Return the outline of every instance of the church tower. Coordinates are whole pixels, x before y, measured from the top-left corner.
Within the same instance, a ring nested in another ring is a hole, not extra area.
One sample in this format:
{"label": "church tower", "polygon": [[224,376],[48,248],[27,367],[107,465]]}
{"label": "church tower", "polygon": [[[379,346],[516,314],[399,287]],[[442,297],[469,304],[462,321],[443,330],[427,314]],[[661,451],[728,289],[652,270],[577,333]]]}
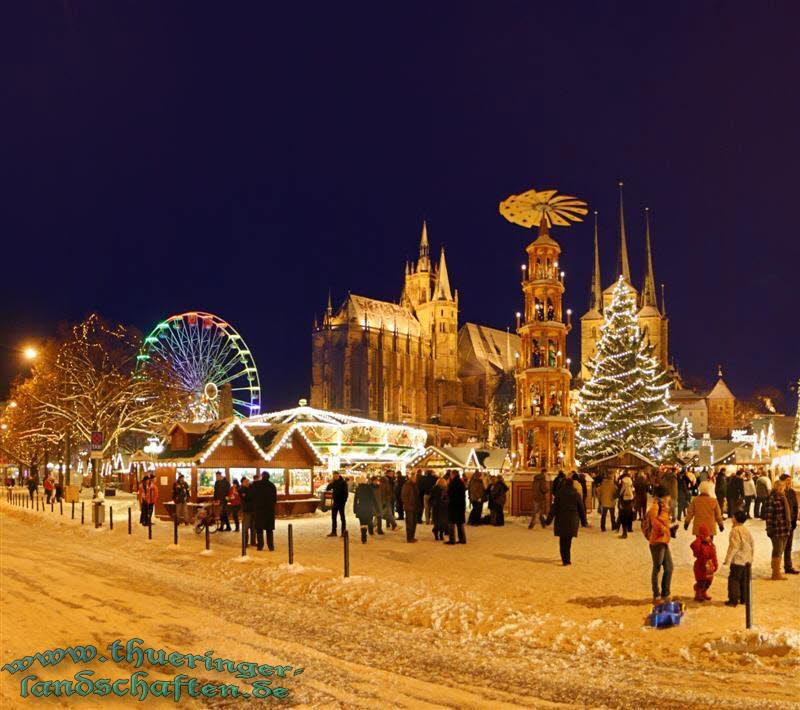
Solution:
{"label": "church tower", "polygon": [[645,273],[639,301],[640,308],[637,315],[639,325],[648,341],[654,347],[653,354],[665,366],[667,362],[667,331],[665,325],[666,317],[661,313],[658,304],[653,266],[649,208],[645,208],[645,215],[646,230],[645,237]]}
{"label": "church tower", "polygon": [[520,458],[520,464],[524,469],[554,471],[572,466],[574,458],[574,425],[569,415],[568,405],[571,374],[566,363],[566,337],[571,327],[569,315],[563,311],[564,280],[559,264],[560,246],[550,235],[546,216],[542,215],[538,237],[526,249],[528,256],[527,277],[523,280],[524,310],[518,329],[522,352],[516,375],[516,412],[512,424],[515,438],[514,447]]}
{"label": "church tower", "polygon": [[601,278],[599,254],[598,223],[597,211],[594,211],[594,260],[590,292],[589,310],[581,318],[581,347],[582,359],[580,376],[585,381],[589,378],[590,374],[587,367],[588,362],[594,354],[604,320],[603,311],[603,299],[601,287]]}

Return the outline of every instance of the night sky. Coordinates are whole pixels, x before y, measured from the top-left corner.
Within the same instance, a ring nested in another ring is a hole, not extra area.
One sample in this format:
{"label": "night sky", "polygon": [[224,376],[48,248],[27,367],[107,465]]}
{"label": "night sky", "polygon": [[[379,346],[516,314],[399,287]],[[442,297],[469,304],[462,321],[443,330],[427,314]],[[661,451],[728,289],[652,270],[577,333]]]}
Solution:
{"label": "night sky", "polygon": [[[652,209],[656,280],[666,283],[672,354],[683,373],[713,380],[719,362],[735,395],[768,384],[785,390],[800,374],[797,207],[800,163],[800,2],[624,2],[456,1],[336,3],[29,2],[7,3],[0,17],[2,85],[0,344],[13,345],[53,334],[59,322],[77,320],[92,310],[145,331],[170,314],[192,309],[209,310],[235,324],[256,356],[266,408],[292,405],[309,391],[311,321],[325,306],[329,287],[338,305],[349,292],[397,301],[406,259],[415,257],[422,218],[427,218],[434,253],[444,243],[452,285],[461,291],[461,320],[510,327],[522,301],[518,275],[530,234],[499,216],[498,201],[530,188],[551,188],[583,198],[600,213],[603,287],[615,276],[618,180],[624,180],[630,256],[637,287],[643,271],[643,207]],[[579,316],[588,305],[592,233],[591,222],[553,232],[562,245],[568,305]],[[21,370],[12,353],[0,349],[0,382]],[[570,356],[579,360],[576,331],[569,338]]]}

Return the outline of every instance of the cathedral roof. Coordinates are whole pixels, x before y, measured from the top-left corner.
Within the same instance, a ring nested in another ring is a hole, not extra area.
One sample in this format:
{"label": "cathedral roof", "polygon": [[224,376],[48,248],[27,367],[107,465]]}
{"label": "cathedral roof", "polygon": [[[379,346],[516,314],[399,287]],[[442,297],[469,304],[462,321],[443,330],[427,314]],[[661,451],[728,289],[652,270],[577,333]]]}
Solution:
{"label": "cathedral roof", "polygon": [[513,367],[516,358],[516,354],[521,352],[521,345],[519,336],[508,332],[472,323],[465,323],[460,330],[458,344],[460,366],[459,371],[460,376],[483,374],[488,371],[493,371],[498,373],[509,370]]}
{"label": "cathedral roof", "polygon": [[638,317],[660,317],[661,315],[658,309],[651,305],[644,305],[638,312]]}
{"label": "cathedral roof", "polygon": [[418,337],[421,331],[420,323],[408,309],[396,304],[350,294],[341,309],[332,320],[333,325],[341,325],[347,322],[376,329],[383,329],[389,332],[396,332],[401,335],[409,334]]}

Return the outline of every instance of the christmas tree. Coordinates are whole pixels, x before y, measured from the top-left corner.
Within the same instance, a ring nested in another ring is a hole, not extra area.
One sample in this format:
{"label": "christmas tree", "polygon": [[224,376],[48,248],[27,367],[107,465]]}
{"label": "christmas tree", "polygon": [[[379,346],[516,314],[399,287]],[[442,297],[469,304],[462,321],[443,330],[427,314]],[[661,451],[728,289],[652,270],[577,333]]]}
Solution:
{"label": "christmas tree", "polygon": [[601,337],[594,355],[588,366],[591,376],[581,391],[576,442],[578,457],[583,463],[629,450],[659,462],[677,443],[677,425],[668,419],[678,409],[669,402],[670,378],[653,355],[653,350],[637,323],[635,295],[621,276],[613,292],[611,304],[605,311],[605,322],[601,329]]}
{"label": "christmas tree", "polygon": [[685,451],[689,449],[694,437],[692,424],[688,418],[684,417],[679,429],[677,437],[678,446],[681,451]]}

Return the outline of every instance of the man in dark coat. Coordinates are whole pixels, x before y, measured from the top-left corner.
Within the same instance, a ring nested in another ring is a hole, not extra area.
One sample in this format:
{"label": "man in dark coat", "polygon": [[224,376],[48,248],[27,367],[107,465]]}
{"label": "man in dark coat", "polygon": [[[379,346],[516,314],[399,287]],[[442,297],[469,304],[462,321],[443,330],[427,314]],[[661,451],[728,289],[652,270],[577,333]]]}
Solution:
{"label": "man in dark coat", "polygon": [[553,505],[547,520],[547,525],[555,519],[554,535],[559,537],[559,546],[562,563],[565,567],[571,564],[571,550],[572,538],[577,537],[579,525],[587,528],[585,508],[578,484],[570,480],[566,480],[558,487],[554,500]]}
{"label": "man in dark coat", "polygon": [[551,494],[554,498],[559,488],[565,479],[565,475],[563,471],[559,470],[558,473],[551,483]]}
{"label": "man in dark coat", "polygon": [[333,471],[333,480],[327,485],[326,490],[332,491],[332,506],[331,510],[332,524],[332,530],[328,537],[337,537],[337,514],[341,520],[341,530],[343,536],[346,529],[345,505],[349,495],[347,483],[341,475],[339,471]]}
{"label": "man in dark coat", "polygon": [[397,520],[404,520],[404,510],[402,500],[402,490],[406,480],[406,478],[401,471],[398,471],[395,479],[395,500],[397,508]]}
{"label": "man in dark coat", "polygon": [[727,478],[723,468],[716,473],[715,486],[715,495],[719,504],[720,510],[724,510],[724,505],[727,494]]}
{"label": "man in dark coat", "polygon": [[431,509],[430,496],[433,489],[436,484],[436,477],[432,470],[427,470],[421,478],[419,485],[420,492],[422,497],[422,501],[424,513],[424,520],[425,524],[431,524]]}
{"label": "man in dark coat", "polygon": [[267,533],[267,546],[270,551],[274,551],[274,539],[275,513],[277,498],[277,491],[275,486],[270,480],[269,473],[263,473],[261,479],[252,483],[249,489],[253,507],[253,522],[256,534],[256,545],[258,550],[263,550],[264,544],[264,529]]}
{"label": "man in dark coat", "polygon": [[793,482],[790,474],[782,474],[779,480],[784,481],[784,495],[787,501],[789,510],[789,529],[786,542],[784,549],[784,572],[790,574],[800,574],[800,571],[794,568],[792,560],[793,536],[797,527],[799,510],[797,493],[793,488]]}
{"label": "man in dark coat", "polygon": [[419,492],[415,476],[412,472],[405,481],[402,488],[401,497],[405,518],[406,535],[408,544],[417,542],[415,534],[420,504]]}
{"label": "man in dark coat", "polygon": [[744,489],[743,472],[739,469],[728,481],[726,491],[726,495],[728,506],[727,512],[729,518],[733,518],[734,513],[741,507],[744,501]]}
{"label": "man in dark coat", "polygon": [[220,470],[215,473],[216,478],[214,486],[213,499],[219,504],[220,518],[220,531],[230,531],[231,529],[228,517],[227,502],[227,497],[230,490],[230,481]]}
{"label": "man in dark coat", "polygon": [[463,481],[457,472],[452,472],[448,487],[449,540],[444,544],[455,545],[455,532],[458,531],[458,542],[461,544],[466,544],[466,538],[464,526],[466,515],[466,488]]}

